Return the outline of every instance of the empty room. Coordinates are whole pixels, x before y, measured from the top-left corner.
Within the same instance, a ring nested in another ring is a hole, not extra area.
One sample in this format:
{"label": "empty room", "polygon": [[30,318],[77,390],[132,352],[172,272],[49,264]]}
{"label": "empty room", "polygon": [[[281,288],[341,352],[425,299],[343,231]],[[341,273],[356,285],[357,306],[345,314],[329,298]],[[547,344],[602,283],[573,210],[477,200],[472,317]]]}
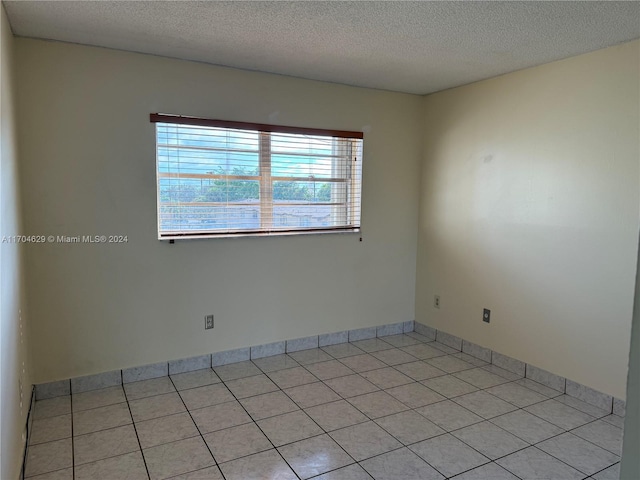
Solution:
{"label": "empty room", "polygon": [[640,216],[640,2],[362,1],[12,1],[1,1],[0,348],[0,478],[39,480],[581,480],[640,480],[640,292],[637,281]]}

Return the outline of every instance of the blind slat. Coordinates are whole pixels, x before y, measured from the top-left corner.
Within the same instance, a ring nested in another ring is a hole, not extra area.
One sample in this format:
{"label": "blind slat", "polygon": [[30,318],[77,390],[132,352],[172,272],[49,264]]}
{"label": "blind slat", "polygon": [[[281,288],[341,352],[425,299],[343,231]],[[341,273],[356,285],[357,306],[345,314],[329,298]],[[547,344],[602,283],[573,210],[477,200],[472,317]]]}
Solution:
{"label": "blind slat", "polygon": [[159,238],[186,238],[243,235],[269,235],[275,233],[349,231],[358,230],[360,225],[362,136],[348,137],[333,134],[351,132],[315,130],[270,126],[220,121],[197,122],[194,118],[152,114],[152,121],[156,121],[156,135]]}

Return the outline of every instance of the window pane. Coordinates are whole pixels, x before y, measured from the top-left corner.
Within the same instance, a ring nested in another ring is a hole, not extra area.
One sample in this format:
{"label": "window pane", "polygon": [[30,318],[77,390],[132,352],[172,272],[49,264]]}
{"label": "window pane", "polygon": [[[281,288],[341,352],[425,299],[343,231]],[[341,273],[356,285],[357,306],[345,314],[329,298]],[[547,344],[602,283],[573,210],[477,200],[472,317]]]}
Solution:
{"label": "window pane", "polygon": [[260,226],[260,220],[259,205],[242,204],[218,206],[204,205],[195,203],[175,205],[163,205],[160,209],[160,228],[162,232],[185,232],[190,233],[223,231],[227,232],[242,229],[257,230]]}
{"label": "window pane", "polygon": [[170,238],[182,235],[276,232],[282,230],[334,229],[338,228],[357,229],[360,225],[360,205],[362,142],[357,135],[353,138],[245,130],[246,124],[212,121],[216,127],[157,122],[157,158],[158,212],[159,237]]}
{"label": "window pane", "polygon": [[160,232],[181,230],[191,232],[216,230],[255,229],[260,227],[259,182],[246,180],[230,181],[221,180],[197,181],[181,179],[169,179],[160,186]]}
{"label": "window pane", "polygon": [[336,221],[340,218],[333,213],[334,207],[327,205],[316,205],[312,204],[304,205],[293,205],[275,204],[273,210],[273,227],[277,229],[282,228],[316,228],[340,226],[341,224]]}
{"label": "window pane", "polygon": [[157,146],[158,166],[159,172],[178,172],[188,174],[204,174],[208,172],[225,173],[240,175],[251,172],[257,174],[259,167],[259,154],[258,133],[236,130],[182,126],[178,127],[165,124],[158,124],[158,137]]}

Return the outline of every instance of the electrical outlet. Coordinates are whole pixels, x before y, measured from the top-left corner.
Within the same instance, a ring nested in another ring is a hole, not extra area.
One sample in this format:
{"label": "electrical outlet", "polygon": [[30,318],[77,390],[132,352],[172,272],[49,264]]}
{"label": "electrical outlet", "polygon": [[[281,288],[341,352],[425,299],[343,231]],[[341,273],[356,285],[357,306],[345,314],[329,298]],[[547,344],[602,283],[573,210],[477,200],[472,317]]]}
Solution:
{"label": "electrical outlet", "polygon": [[484,308],[483,311],[483,322],[490,323],[490,319],[491,311],[488,309]]}
{"label": "electrical outlet", "polygon": [[435,295],[434,298],[434,308],[440,308],[440,297],[439,295]]}
{"label": "electrical outlet", "polygon": [[205,329],[213,329],[214,327],[214,315],[206,315],[205,318]]}

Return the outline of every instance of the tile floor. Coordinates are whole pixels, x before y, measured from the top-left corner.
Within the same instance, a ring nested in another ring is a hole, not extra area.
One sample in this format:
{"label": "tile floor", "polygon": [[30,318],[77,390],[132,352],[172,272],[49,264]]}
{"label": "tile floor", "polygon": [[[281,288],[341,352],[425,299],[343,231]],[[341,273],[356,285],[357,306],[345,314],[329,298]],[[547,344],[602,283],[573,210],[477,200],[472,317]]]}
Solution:
{"label": "tile floor", "polygon": [[337,345],[270,357],[36,402],[25,477],[35,480],[126,480],[147,479],[234,480],[273,479],[359,480],[454,479],[516,480],[617,479],[624,419],[447,347],[414,333]]}

